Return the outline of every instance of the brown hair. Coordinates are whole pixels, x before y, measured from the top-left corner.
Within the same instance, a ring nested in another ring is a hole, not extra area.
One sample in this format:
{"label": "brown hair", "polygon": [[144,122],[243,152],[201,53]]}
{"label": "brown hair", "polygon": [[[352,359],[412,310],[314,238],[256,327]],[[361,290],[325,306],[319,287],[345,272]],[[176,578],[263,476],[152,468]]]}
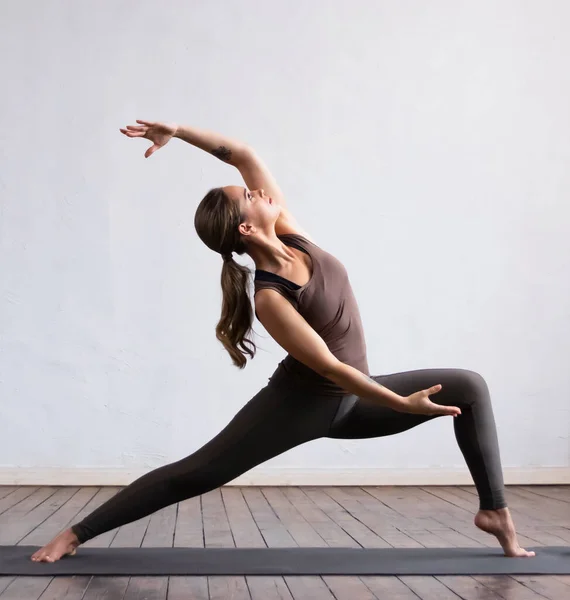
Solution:
{"label": "brown hair", "polygon": [[[246,337],[252,329],[253,319],[253,310],[248,291],[250,269],[231,259],[223,262],[221,277],[222,297],[221,317],[216,327],[216,337],[224,346],[230,355],[234,364],[241,369],[245,368],[247,361],[245,354],[254,357],[256,350],[255,343]],[[238,229],[239,224],[245,221],[246,217],[240,210],[239,205],[231,200],[222,188],[214,188],[209,191],[197,207],[194,223],[197,234],[208,247],[224,256],[234,252],[240,255],[245,253],[247,248]]]}

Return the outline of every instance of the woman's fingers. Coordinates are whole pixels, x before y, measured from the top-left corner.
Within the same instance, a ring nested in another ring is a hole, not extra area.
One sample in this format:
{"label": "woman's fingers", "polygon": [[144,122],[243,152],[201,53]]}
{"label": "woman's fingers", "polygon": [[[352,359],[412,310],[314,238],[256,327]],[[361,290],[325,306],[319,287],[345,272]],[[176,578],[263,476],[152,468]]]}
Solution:
{"label": "woman's fingers", "polygon": [[137,119],[136,122],[145,125],[150,126],[154,125],[154,123],[147,121]]}
{"label": "woman's fingers", "polygon": [[445,406],[432,403],[438,414],[445,415],[457,416],[461,414],[461,410],[459,407],[451,406]]}
{"label": "woman's fingers", "polygon": [[122,129],[120,129],[120,131],[129,137],[141,137],[146,135],[146,132],[137,132],[129,131]]}
{"label": "woman's fingers", "polygon": [[428,401],[431,403],[437,414],[444,415],[450,415],[455,417],[461,414],[461,410],[459,407],[442,405],[432,402],[429,398],[429,396],[438,392],[442,389],[442,384],[437,384],[424,391],[428,394]]}
{"label": "woman's fingers", "polygon": [[151,156],[154,152],[160,148],[161,147],[155,144],[153,146],[146,150],[144,157],[147,158]]}

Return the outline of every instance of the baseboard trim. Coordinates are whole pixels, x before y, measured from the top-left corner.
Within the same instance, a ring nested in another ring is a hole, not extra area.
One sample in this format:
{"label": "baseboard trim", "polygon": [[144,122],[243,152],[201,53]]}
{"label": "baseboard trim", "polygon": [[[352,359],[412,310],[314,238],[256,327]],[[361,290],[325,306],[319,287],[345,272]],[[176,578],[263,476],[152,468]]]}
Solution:
{"label": "baseboard trim", "polygon": [[[349,469],[255,468],[226,484],[232,486],[386,486],[473,485],[473,481],[467,468],[387,469],[355,468]],[[151,470],[116,468],[91,468],[41,469],[21,467],[19,468],[0,468],[0,485],[7,486],[125,486]],[[504,468],[504,479],[506,485],[559,485],[570,484],[570,467],[546,467],[544,468]]]}

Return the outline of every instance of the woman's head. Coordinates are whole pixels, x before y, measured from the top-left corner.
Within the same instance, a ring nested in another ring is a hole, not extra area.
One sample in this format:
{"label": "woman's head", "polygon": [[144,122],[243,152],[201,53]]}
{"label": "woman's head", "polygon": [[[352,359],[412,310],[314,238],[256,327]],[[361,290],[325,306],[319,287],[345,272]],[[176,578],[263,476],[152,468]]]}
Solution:
{"label": "woman's head", "polygon": [[198,235],[209,248],[223,255],[232,252],[242,254],[262,236],[269,231],[274,231],[274,225],[281,211],[280,205],[276,203],[267,195],[263,189],[251,190],[241,186],[228,186],[221,188],[215,188],[209,191],[198,206],[195,217],[195,225]]}
{"label": "woman's head", "polygon": [[241,214],[244,216],[244,222],[239,225],[239,229],[241,234],[246,236],[246,242],[256,243],[256,234],[265,232],[274,231],[274,225],[281,211],[279,204],[273,202],[272,198],[267,195],[263,189],[248,190],[250,189],[240,186],[226,186],[223,190],[231,202],[240,207]]}
{"label": "woman's head", "polygon": [[[234,252],[240,255],[248,252],[248,248],[260,236],[273,228],[280,212],[280,207],[272,202],[263,190],[252,190],[239,186],[227,186],[210,190],[198,205],[194,221],[196,231],[201,240],[211,249],[225,256]],[[255,344],[245,336],[251,331],[253,320],[253,309],[248,293],[250,270],[233,260],[223,261],[221,281],[223,295],[221,317],[216,327],[216,335],[229,353],[234,364],[240,368],[244,368],[246,364],[246,354],[253,358],[256,350]]]}

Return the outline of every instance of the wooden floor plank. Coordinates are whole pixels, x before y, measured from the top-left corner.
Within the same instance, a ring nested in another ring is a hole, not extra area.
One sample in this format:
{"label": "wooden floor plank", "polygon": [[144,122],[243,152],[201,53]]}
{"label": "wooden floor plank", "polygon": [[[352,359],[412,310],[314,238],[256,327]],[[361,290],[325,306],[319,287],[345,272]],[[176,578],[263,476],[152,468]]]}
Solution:
{"label": "wooden floor plank", "polygon": [[513,579],[535,592],[550,600],[564,600],[570,596],[569,591],[569,587],[562,582],[551,576],[540,576],[538,575],[528,576],[512,575]]}
{"label": "wooden floor plank", "polygon": [[533,486],[517,486],[518,488],[539,496],[554,499],[568,503],[570,503],[570,485],[551,486],[547,485],[537,485]]}
{"label": "wooden floor plank", "polygon": [[[284,525],[300,547],[328,547],[327,542],[323,539],[312,525],[279,488],[262,488],[262,492],[277,516]],[[370,600],[377,598],[358,577],[344,576],[323,576],[323,580],[337,600],[350,600],[357,598],[364,600]]]}
{"label": "wooden floor plank", "polygon": [[[421,548],[420,544],[398,529],[397,525],[403,522],[401,515],[386,513],[386,508],[382,507],[379,511],[374,511],[367,508],[365,503],[361,503],[358,498],[342,487],[325,487],[324,491],[333,499],[355,518],[365,525],[379,537],[393,547],[412,548]],[[385,516],[386,520],[383,518],[379,518],[379,513]]]}
{"label": "wooden floor plank", "polygon": [[550,527],[543,528],[543,532],[544,531],[551,534],[556,536],[564,542],[560,545],[566,545],[570,546],[570,528],[566,527],[560,527],[554,526]]}
{"label": "wooden floor plank", "polygon": [[[382,489],[383,494],[378,493],[380,488],[329,488],[324,490],[356,518],[366,525],[380,537],[394,547],[419,548],[424,546],[413,537],[414,533],[407,533],[405,528],[418,530],[418,524],[432,523],[427,508],[417,501],[422,492],[418,488],[396,489]],[[402,576],[397,578],[418,596],[422,589],[421,598],[445,600],[450,600],[460,597],[433,577],[422,577]],[[382,519],[386,519],[389,523],[383,523]]]}
{"label": "wooden floor plank", "polygon": [[[554,514],[550,515],[543,510],[537,510],[536,505],[533,499],[524,498],[518,491],[521,487],[510,485],[506,487],[506,498],[509,508],[518,527],[522,529],[524,527],[532,527],[547,526],[552,523],[552,518],[555,518],[557,525],[570,526],[570,511],[564,509],[558,504],[554,510]],[[472,496],[477,494],[475,488],[471,486],[459,486],[455,488],[458,494],[466,492]],[[545,499],[545,503],[539,505],[542,509],[549,504],[549,499]]]}
{"label": "wooden floor plank", "polygon": [[[177,506],[177,517],[173,547],[204,547],[204,530],[202,514],[202,497],[198,496],[180,502]],[[169,581],[168,600],[209,600],[208,576],[170,576]]]}
{"label": "wooden floor plank", "polygon": [[435,495],[426,492],[421,487],[395,488],[374,486],[366,488],[367,493],[373,496],[380,502],[389,506],[403,518],[409,528],[425,529],[429,528],[434,530],[440,527],[447,528],[449,521],[464,523],[472,522],[472,515],[469,508],[452,503]]}
{"label": "wooden floor plank", "polygon": [[525,490],[518,486],[513,486],[510,490],[511,496],[526,500],[525,506],[538,513],[547,513],[549,522],[554,518],[559,525],[570,526],[570,507],[569,503],[561,500],[541,496]]}
{"label": "wooden floor plank", "polygon": [[[440,498],[457,508],[463,507],[469,511],[469,518],[462,517],[462,513],[453,513],[454,519],[448,520],[445,528],[449,527],[489,547],[498,545],[495,538],[476,528],[473,523],[473,518],[478,510],[479,502],[477,495],[458,487],[438,486],[423,487],[425,492]],[[526,535],[527,532],[534,530],[534,522],[526,515],[518,513],[517,510],[510,510],[517,529],[519,541],[522,547],[540,545],[536,539]],[[443,519],[439,519],[443,523]]]}
{"label": "wooden floor plank", "polygon": [[63,487],[57,489],[54,493],[44,494],[39,490],[4,514],[0,529],[1,540],[13,540],[0,543],[20,543],[24,545],[38,545],[42,546],[68,525],[70,519],[74,517],[85,504],[87,495],[80,489],[75,487]]}
{"label": "wooden floor plank", "polygon": [[502,600],[502,596],[490,588],[486,586],[472,577],[462,576],[437,576],[436,579],[452,592],[464,600]]}
{"label": "wooden floor plank", "polygon": [[[82,488],[72,487],[56,487],[47,486],[40,488],[24,487],[25,494],[20,502],[2,514],[4,521],[0,526],[0,544],[9,544],[43,546],[69,525],[90,498],[90,493]],[[0,596],[4,600],[11,598],[35,598],[34,589],[40,591],[42,600],[55,600],[61,597],[83,599],[91,581],[91,576],[64,577],[19,577],[15,579],[14,584],[5,590]]]}
{"label": "wooden floor plank", "polygon": [[19,489],[23,489],[27,486],[12,486],[0,485],[0,499],[10,494]]}
{"label": "wooden floor plank", "polygon": [[555,579],[561,582],[570,587],[570,575],[557,575],[559,576],[554,576]]}
{"label": "wooden floor plank", "polygon": [[23,486],[18,488],[10,487],[6,487],[5,492],[0,497],[0,517],[1,519],[5,512],[11,509],[28,497],[34,494],[43,494],[45,499],[57,491],[58,488],[52,487],[44,487],[40,488],[29,486]]}
{"label": "wooden floor plank", "polygon": [[[444,513],[449,509],[446,503],[436,496],[430,495],[425,489],[421,488],[409,488],[404,492],[406,497],[412,497],[416,499],[415,503],[405,508],[406,520],[400,524],[404,532],[425,547],[482,547],[481,543],[469,536],[454,530],[452,525],[448,526],[440,525],[434,528],[428,521],[424,530],[418,528],[426,514],[433,515]],[[486,599],[493,600],[500,597],[475,579],[467,576],[459,577],[435,577],[446,589],[439,588],[432,584],[436,588],[433,592],[448,595],[449,591],[463,598],[481,598],[483,592]],[[373,487],[366,487],[361,490],[375,497],[380,497],[386,501],[389,494],[382,495],[380,489]],[[405,579],[409,582],[413,581],[415,586],[416,579]],[[459,515],[463,519],[463,512]],[[410,525],[405,521],[410,521]]]}
{"label": "wooden floor plank", "polygon": [[[228,548],[235,547],[235,542],[231,531],[220,487],[202,495],[202,510],[204,525],[204,538],[206,547]],[[245,576],[208,576],[209,593],[211,600],[224,600],[229,597],[235,600],[250,600],[251,596]]]}
{"label": "wooden floor plank", "polygon": [[[305,487],[301,488],[289,488],[292,490],[298,490],[307,496],[323,514],[327,515],[334,523],[361,547],[370,548],[381,548],[392,547],[389,544],[356,518],[349,513],[319,487]],[[361,580],[377,598],[392,598],[400,600],[417,600],[418,596],[396,576],[360,576]]]}
{"label": "wooden floor plank", "polygon": [[45,487],[37,488],[27,486],[13,490],[10,494],[6,494],[0,501],[0,525],[5,525],[17,521],[39,505],[55,494],[59,488],[55,487]]}
{"label": "wooden floor plank", "polygon": [[[244,498],[259,529],[268,547],[296,547],[298,544],[277,516],[273,510],[259,487],[242,488]],[[317,576],[286,576],[284,579],[291,594],[295,600],[334,600],[333,595],[322,578]]]}
{"label": "wooden floor plank", "polygon": [[263,487],[261,491],[269,505],[273,510],[275,514],[299,547],[328,547],[326,542],[283,493],[279,489],[272,487]]}
{"label": "wooden floor plank", "polygon": [[[143,543],[147,528],[150,522],[151,514],[144,518],[111,530],[93,538],[86,542],[85,546],[101,548],[108,547],[140,547]],[[89,586],[84,600],[98,600],[102,597],[106,599],[106,591],[109,587],[113,600],[123,600],[127,593],[130,589],[130,600],[132,600],[132,594],[139,584],[136,577],[124,576],[119,577],[93,576]],[[124,486],[98,488],[88,488],[95,492],[91,500],[80,513],[78,521],[119,492]],[[80,546],[78,553],[82,550]]]}
{"label": "wooden floor plank", "polygon": [[[222,489],[222,494],[229,522],[235,542],[236,547],[248,547],[252,548],[266,547],[265,540],[261,534],[245,500],[241,489],[236,487],[227,487]],[[245,576],[252,600],[294,600],[283,577],[271,576]]]}
{"label": "wooden floor plank", "polygon": [[315,530],[326,543],[329,547],[359,548],[362,546],[341,527],[324,511],[315,504],[307,495],[303,489],[296,487],[279,487],[278,489],[296,508],[300,513],[312,526]]}
{"label": "wooden floor plank", "polygon": [[[144,522],[145,526],[144,534],[139,547],[172,547],[174,538],[177,508],[175,504],[161,509],[143,519],[139,526],[138,531],[140,532]],[[168,592],[169,576],[131,576],[123,600],[166,600]],[[129,525],[136,526],[137,522],[123,526],[125,529]]]}
{"label": "wooden floor plank", "polygon": [[462,597],[455,593],[435,578],[428,576],[402,576],[398,578],[422,600],[456,600]]}
{"label": "wooden floor plank", "polygon": [[[472,577],[494,592],[501,598],[508,600],[544,600],[544,597],[511,577],[492,575],[478,575]],[[486,597],[483,592],[480,597],[482,600]]]}
{"label": "wooden floor plank", "polygon": [[377,535],[366,525],[353,516],[325,492],[322,488],[304,487],[303,490],[312,501],[327,514],[334,522],[363,547],[372,548],[383,548],[392,547],[387,542]]}
{"label": "wooden floor plank", "polygon": [[[487,581],[475,576],[435,576],[437,580],[454,593],[464,599],[478,599],[491,600],[499,598],[507,598],[511,600],[537,600],[541,597],[509,577],[499,577],[503,584],[498,586],[497,582]],[[445,535],[441,536],[442,530],[436,532],[415,532],[411,533],[417,540],[427,547],[448,547],[465,546],[463,538],[455,538]],[[502,595],[506,591],[508,595]]]}
{"label": "wooden floor plank", "polygon": [[[366,547],[351,536],[338,524],[307,495],[305,490],[297,487],[284,487],[278,488],[290,501],[304,518],[311,524],[327,544],[332,547]],[[361,576],[359,580],[378,598],[418,599],[411,590],[395,577],[373,576]],[[370,537],[375,540],[380,539],[369,530]]]}
{"label": "wooden floor plank", "polygon": [[244,498],[263,538],[268,547],[293,547],[297,545],[292,537],[280,521],[271,508],[261,491],[259,487],[242,488]]}

